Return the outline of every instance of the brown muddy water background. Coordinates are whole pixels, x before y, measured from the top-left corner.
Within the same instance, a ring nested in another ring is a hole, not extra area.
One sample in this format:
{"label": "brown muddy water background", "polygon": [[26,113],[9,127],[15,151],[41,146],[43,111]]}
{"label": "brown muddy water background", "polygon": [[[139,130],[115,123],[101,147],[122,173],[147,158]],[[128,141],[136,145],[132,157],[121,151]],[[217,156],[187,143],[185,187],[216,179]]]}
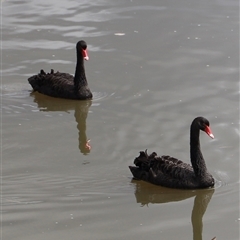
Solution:
{"label": "brown muddy water background", "polygon": [[[188,0],[148,1],[126,0],[122,1],[96,0],[91,1],[63,0],[48,1],[24,0],[20,1],[6,0],[1,2],[2,24],[2,67],[1,100],[2,108],[1,181],[2,240],[36,240],[40,239],[55,240],[129,239],[134,240],[169,239],[173,240],[200,239],[209,240],[216,236],[218,240],[239,240],[239,36],[239,1],[223,0],[205,1]],[[189,162],[189,127],[193,118],[200,115],[208,118],[216,139],[212,140],[201,133],[201,146],[209,170],[218,182],[213,190],[184,191],[164,188],[133,180],[128,167],[141,150],[156,151],[159,155],[168,154]],[[85,63],[89,85],[94,94],[94,101],[83,102],[52,98],[32,92],[26,79],[43,68],[46,72],[52,69],[73,73],[75,68],[75,43],[82,38],[87,42],[90,60]],[[84,139],[91,139],[92,150],[88,153],[81,147]]]}

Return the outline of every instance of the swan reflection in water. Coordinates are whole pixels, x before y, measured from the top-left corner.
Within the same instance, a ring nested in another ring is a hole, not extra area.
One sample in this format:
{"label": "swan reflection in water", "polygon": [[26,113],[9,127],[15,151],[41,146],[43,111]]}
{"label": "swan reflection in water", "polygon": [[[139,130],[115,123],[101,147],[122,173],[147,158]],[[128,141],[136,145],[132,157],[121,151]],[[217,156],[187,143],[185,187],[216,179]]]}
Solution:
{"label": "swan reflection in water", "polygon": [[[193,240],[202,240],[203,220],[203,216],[205,212],[215,190],[213,188],[209,189],[194,190],[194,191],[165,188],[160,186],[156,186],[145,182],[133,179],[131,183],[135,185],[135,192],[136,202],[141,204],[141,206],[148,205],[149,203],[156,204],[181,201],[195,196],[192,212],[191,219],[193,231]],[[215,239],[217,238],[212,238]]]}
{"label": "swan reflection in water", "polygon": [[74,113],[75,119],[77,123],[79,147],[80,152],[86,155],[91,152],[91,148],[90,141],[87,137],[86,132],[86,122],[88,114],[89,109],[92,104],[91,100],[78,101],[74,100],[69,100],[54,98],[47,96],[41,94],[37,92],[33,92],[29,95],[34,98],[34,102],[37,103],[39,110],[49,112],[53,111],[68,112],[74,109]]}

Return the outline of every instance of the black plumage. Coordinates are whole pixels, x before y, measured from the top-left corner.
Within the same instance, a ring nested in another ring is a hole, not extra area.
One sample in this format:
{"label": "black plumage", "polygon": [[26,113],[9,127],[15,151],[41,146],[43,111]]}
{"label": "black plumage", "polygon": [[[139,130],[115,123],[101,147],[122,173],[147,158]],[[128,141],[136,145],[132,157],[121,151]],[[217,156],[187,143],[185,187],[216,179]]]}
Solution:
{"label": "black plumage", "polygon": [[138,157],[134,161],[135,166],[129,166],[130,170],[133,174],[134,178],[146,181],[154,184],[163,186],[167,187],[185,189],[208,188],[214,186],[214,179],[207,169],[202,153],[201,153],[199,137],[200,130],[204,131],[212,138],[214,138],[209,126],[209,121],[202,117],[198,117],[193,120],[190,129],[190,155],[192,166],[191,165],[170,156],[159,156],[154,152],[148,156],[147,151],[143,152],[143,150]]}
{"label": "black plumage", "polygon": [[50,73],[45,73],[45,71],[41,69],[40,73],[29,78],[28,80],[34,91],[37,91],[43,94],[54,97],[61,98],[74,99],[81,100],[92,99],[92,94],[89,88],[85,73],[84,63],[84,59],[88,61],[87,49],[87,45],[85,41],[81,40],[76,44],[77,60],[75,72],[75,75],[73,76],[67,73],[56,72],[52,69]]}

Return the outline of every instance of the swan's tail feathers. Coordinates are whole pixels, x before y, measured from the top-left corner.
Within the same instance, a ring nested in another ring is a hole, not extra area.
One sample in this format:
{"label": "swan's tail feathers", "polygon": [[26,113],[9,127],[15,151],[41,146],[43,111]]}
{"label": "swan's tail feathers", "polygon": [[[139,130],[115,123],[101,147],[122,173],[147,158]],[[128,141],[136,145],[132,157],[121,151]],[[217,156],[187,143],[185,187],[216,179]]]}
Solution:
{"label": "swan's tail feathers", "polygon": [[152,152],[149,156],[147,153],[147,150],[143,151],[141,151],[139,156],[135,158],[134,163],[136,166],[147,171],[149,171],[151,164],[152,160],[157,156],[157,153],[156,152]]}
{"label": "swan's tail feathers", "polygon": [[33,91],[37,91],[38,89],[37,90],[38,83],[37,85],[38,79],[38,75],[33,75],[35,76],[32,76],[29,78],[28,79],[29,84],[32,86],[33,90]]}
{"label": "swan's tail feathers", "polygon": [[[145,151],[141,151],[138,157],[135,158],[134,162],[135,166],[129,166],[129,168],[132,174],[135,179],[146,180],[149,178],[150,170],[152,167],[156,159],[157,155],[157,153],[156,152],[152,152],[149,156],[146,149]],[[155,175],[154,171],[150,173],[153,175]]]}
{"label": "swan's tail feathers", "polygon": [[40,71],[40,75],[46,75],[45,71],[42,69]]}
{"label": "swan's tail feathers", "polygon": [[29,84],[32,86],[34,92],[35,91],[38,91],[42,88],[40,87],[46,83],[48,83],[49,79],[51,79],[52,76],[51,75],[55,74],[53,69],[48,73],[46,73],[42,68],[39,73],[36,75],[34,75],[29,78],[28,79]]}
{"label": "swan's tail feathers", "polygon": [[132,174],[134,179],[141,180],[147,180],[148,178],[148,172],[147,172],[143,170],[138,167],[133,166],[129,166],[129,168]]}
{"label": "swan's tail feathers", "polygon": [[41,75],[39,76],[43,75],[47,75],[54,74],[54,69],[50,69],[52,70],[48,73],[47,73],[42,69],[41,69],[39,74],[38,75],[38,76]]}
{"label": "swan's tail feathers", "polygon": [[129,166],[129,168],[134,178],[137,174],[135,172],[137,171],[135,170],[139,168],[133,166]]}

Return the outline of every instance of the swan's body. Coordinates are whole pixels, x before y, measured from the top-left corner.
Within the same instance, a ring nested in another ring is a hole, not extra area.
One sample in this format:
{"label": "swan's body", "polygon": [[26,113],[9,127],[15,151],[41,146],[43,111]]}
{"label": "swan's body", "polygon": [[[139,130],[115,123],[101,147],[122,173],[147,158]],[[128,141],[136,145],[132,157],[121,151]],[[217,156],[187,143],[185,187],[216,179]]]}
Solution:
{"label": "swan's body", "polygon": [[210,173],[207,170],[205,162],[201,152],[200,146],[199,135],[200,130],[205,131],[211,138],[215,138],[214,137],[210,129],[208,120],[202,117],[198,117],[193,120],[190,131],[190,154],[192,166],[177,159],[169,156],[162,156],[160,157],[154,152],[148,156],[147,151],[140,153],[139,157],[135,158],[134,163],[137,166],[129,166],[134,178],[142,180],[158,185],[174,188],[187,189],[208,188],[214,186],[214,179]]}
{"label": "swan's body", "polygon": [[73,76],[67,73],[55,72],[52,69],[50,73],[46,73],[41,69],[40,73],[29,78],[28,80],[32,87],[34,91],[37,91],[43,94],[59,98],[76,99],[81,100],[92,99],[92,94],[89,88],[85,73],[84,63],[84,59],[88,61],[87,48],[87,44],[83,41],[79,41],[76,46],[77,56],[77,60],[75,72],[75,75]]}

